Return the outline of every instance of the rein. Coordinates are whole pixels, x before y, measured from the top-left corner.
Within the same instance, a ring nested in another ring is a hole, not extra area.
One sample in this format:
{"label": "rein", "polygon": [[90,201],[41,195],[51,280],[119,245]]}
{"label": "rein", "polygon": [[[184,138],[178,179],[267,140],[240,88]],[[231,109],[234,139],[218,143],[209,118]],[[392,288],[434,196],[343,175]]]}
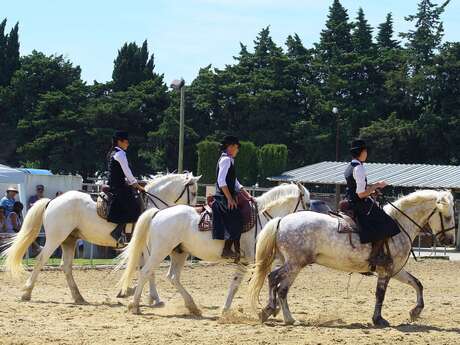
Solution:
{"label": "rein", "polygon": [[[162,199],[159,197],[153,194],[146,191],[142,192],[145,193],[150,201],[153,203],[156,208],[159,208],[155,200],[159,201],[160,202],[167,207],[171,207],[173,205],[170,205]],[[174,204],[175,204],[181,199],[185,192],[187,192],[187,205],[191,204],[190,203],[190,187],[192,184],[192,182],[188,182],[184,187],[184,188],[180,194],[174,202]]]}

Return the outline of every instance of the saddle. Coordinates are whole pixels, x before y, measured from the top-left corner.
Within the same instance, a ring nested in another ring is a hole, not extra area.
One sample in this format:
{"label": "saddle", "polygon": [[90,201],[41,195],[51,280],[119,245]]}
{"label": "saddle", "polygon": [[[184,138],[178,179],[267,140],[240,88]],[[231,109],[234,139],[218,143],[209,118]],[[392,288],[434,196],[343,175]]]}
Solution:
{"label": "saddle", "polygon": [[96,201],[96,209],[98,216],[106,220],[107,220],[108,216],[108,212],[113,199],[113,195],[110,191],[110,187],[106,185],[103,185],[99,194]]}
{"label": "saddle", "polygon": [[339,202],[339,210],[337,213],[329,210],[329,215],[334,218],[338,219],[338,223],[337,232],[342,233],[348,234],[349,241],[352,248],[356,248],[355,247],[352,242],[352,233],[360,233],[360,228],[354,213],[348,201],[347,200],[343,200]]}
{"label": "saddle", "polygon": [[[255,226],[257,219],[257,208],[256,204],[247,199],[242,195],[238,195],[237,202],[238,208],[242,214],[243,220],[243,226],[242,233],[248,232]],[[200,205],[195,207],[195,209],[200,215],[200,220],[198,226],[199,231],[213,231],[213,223],[212,219],[213,215],[212,208],[212,203],[214,202],[214,198],[212,196],[208,196],[205,205]]]}

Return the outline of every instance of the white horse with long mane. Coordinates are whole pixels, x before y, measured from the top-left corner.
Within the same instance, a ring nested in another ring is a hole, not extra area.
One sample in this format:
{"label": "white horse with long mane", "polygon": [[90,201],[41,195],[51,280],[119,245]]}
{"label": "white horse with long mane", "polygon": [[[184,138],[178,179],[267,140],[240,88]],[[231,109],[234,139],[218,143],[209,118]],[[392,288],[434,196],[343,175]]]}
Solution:
{"label": "white horse with long mane", "polygon": [[[144,284],[165,257],[169,255],[171,259],[170,266],[167,277],[177,289],[184,299],[185,305],[191,313],[200,315],[200,311],[190,295],[180,283],[180,275],[186,259],[189,254],[207,261],[217,262],[226,260],[221,257],[224,244],[224,240],[213,240],[211,231],[203,232],[198,230],[200,216],[193,207],[179,205],[162,210],[151,209],[143,213],[136,225],[132,239],[128,246],[121,255],[122,259],[119,268],[127,264],[119,284],[123,293],[127,291],[132,280],[139,267],[142,255],[144,255],[144,263],[139,272],[138,284],[135,291],[133,301],[129,307],[133,313],[140,313],[139,304]],[[307,210],[309,203],[309,193],[303,185],[289,184],[283,184],[272,189],[256,199],[259,212],[258,217],[263,226],[272,217],[283,216],[299,210]],[[257,231],[255,226],[249,231],[242,234],[241,240],[242,260],[250,260],[254,257],[254,253]],[[240,264],[232,280],[225,304],[223,312],[229,309],[233,298],[241,282],[246,269],[244,265]]]}
{"label": "white horse with long mane", "polygon": [[[72,275],[72,264],[74,257],[76,241],[81,239],[100,246],[116,247],[116,240],[110,235],[116,225],[103,219],[97,215],[96,204],[87,193],[76,191],[70,191],[52,200],[46,198],[38,200],[27,214],[20,231],[12,240],[2,255],[6,256],[5,265],[6,270],[10,272],[13,278],[19,278],[24,272],[22,260],[27,249],[39,235],[40,229],[43,223],[46,239],[45,245],[38,257],[32,273],[25,284],[22,300],[30,300],[33,288],[41,269],[55,250],[60,246],[62,247],[62,267],[74,301],[79,304],[86,303],[79,290]],[[165,207],[176,204],[196,203],[197,183],[200,177],[195,177],[191,174],[170,174],[153,178],[144,188],[149,193],[147,207]],[[153,275],[151,286],[155,287]],[[153,294],[158,294],[154,290]]]}
{"label": "white horse with long mane", "polygon": [[[259,295],[267,275],[269,282],[269,302],[259,315],[262,322],[278,312],[277,304],[281,305],[285,323],[290,324],[296,322],[289,311],[287,296],[290,287],[302,268],[313,263],[346,272],[369,272],[368,258],[371,250],[371,244],[361,244],[357,233],[352,234],[350,241],[349,234],[339,233],[337,219],[324,214],[309,212],[297,214],[271,220],[260,233],[256,251],[255,271],[250,283],[249,294],[253,307],[257,307]],[[387,269],[377,266],[378,279],[376,293],[376,300],[373,318],[374,325],[387,327],[388,323],[382,316],[381,312],[386,290],[389,280],[393,278],[414,288],[417,294],[417,303],[410,313],[411,319],[416,319],[424,308],[423,287],[419,280],[404,269],[410,253],[414,239],[427,224],[434,234],[452,241],[453,236],[452,232],[455,228],[453,195],[447,191],[422,190],[401,198],[394,203],[385,205],[384,210],[401,225],[402,231],[388,240],[389,248],[394,263]],[[284,263],[270,273],[275,257],[280,258]]]}

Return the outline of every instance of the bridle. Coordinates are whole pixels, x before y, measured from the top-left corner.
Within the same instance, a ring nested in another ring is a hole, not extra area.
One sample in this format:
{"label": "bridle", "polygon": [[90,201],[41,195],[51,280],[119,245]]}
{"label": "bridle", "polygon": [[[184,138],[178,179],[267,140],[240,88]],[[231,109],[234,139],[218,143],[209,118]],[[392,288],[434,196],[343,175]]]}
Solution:
{"label": "bridle", "polygon": [[[194,184],[193,179],[190,179],[184,186],[183,190],[175,200],[174,203],[175,204],[180,200],[185,193],[187,193],[187,205],[190,205],[191,200],[191,196],[190,187]],[[173,206],[174,205],[170,205],[165,201],[159,197],[149,192],[146,191],[144,192],[147,196],[149,201],[151,201],[156,208],[159,208],[156,201],[161,202],[164,206],[169,207]]]}
{"label": "bridle", "polygon": [[[423,225],[420,225],[413,219],[403,211],[391,202],[387,200],[385,201],[394,208],[404,216],[410,221],[419,229],[421,233],[431,235],[434,239],[435,240],[437,239],[439,235],[442,235],[449,231],[456,229],[455,225],[445,229],[443,217],[441,211],[436,207],[433,209],[427,218]],[[436,234],[430,229],[429,231],[425,230],[425,227],[429,221],[436,213],[437,212],[438,213],[440,220],[442,230],[436,233]],[[407,236],[408,235],[407,233],[398,222],[397,222],[400,228],[404,230]]]}

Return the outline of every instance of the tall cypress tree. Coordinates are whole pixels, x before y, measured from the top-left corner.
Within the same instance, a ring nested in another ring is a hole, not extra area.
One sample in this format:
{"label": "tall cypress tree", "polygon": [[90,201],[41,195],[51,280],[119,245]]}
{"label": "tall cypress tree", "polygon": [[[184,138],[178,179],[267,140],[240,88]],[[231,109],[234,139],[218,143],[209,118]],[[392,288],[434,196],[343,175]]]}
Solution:
{"label": "tall cypress tree", "polygon": [[400,45],[398,41],[393,39],[394,32],[393,27],[393,21],[392,14],[388,12],[385,22],[381,23],[378,27],[378,32],[376,40],[377,40],[377,46],[380,48],[396,48]]}

